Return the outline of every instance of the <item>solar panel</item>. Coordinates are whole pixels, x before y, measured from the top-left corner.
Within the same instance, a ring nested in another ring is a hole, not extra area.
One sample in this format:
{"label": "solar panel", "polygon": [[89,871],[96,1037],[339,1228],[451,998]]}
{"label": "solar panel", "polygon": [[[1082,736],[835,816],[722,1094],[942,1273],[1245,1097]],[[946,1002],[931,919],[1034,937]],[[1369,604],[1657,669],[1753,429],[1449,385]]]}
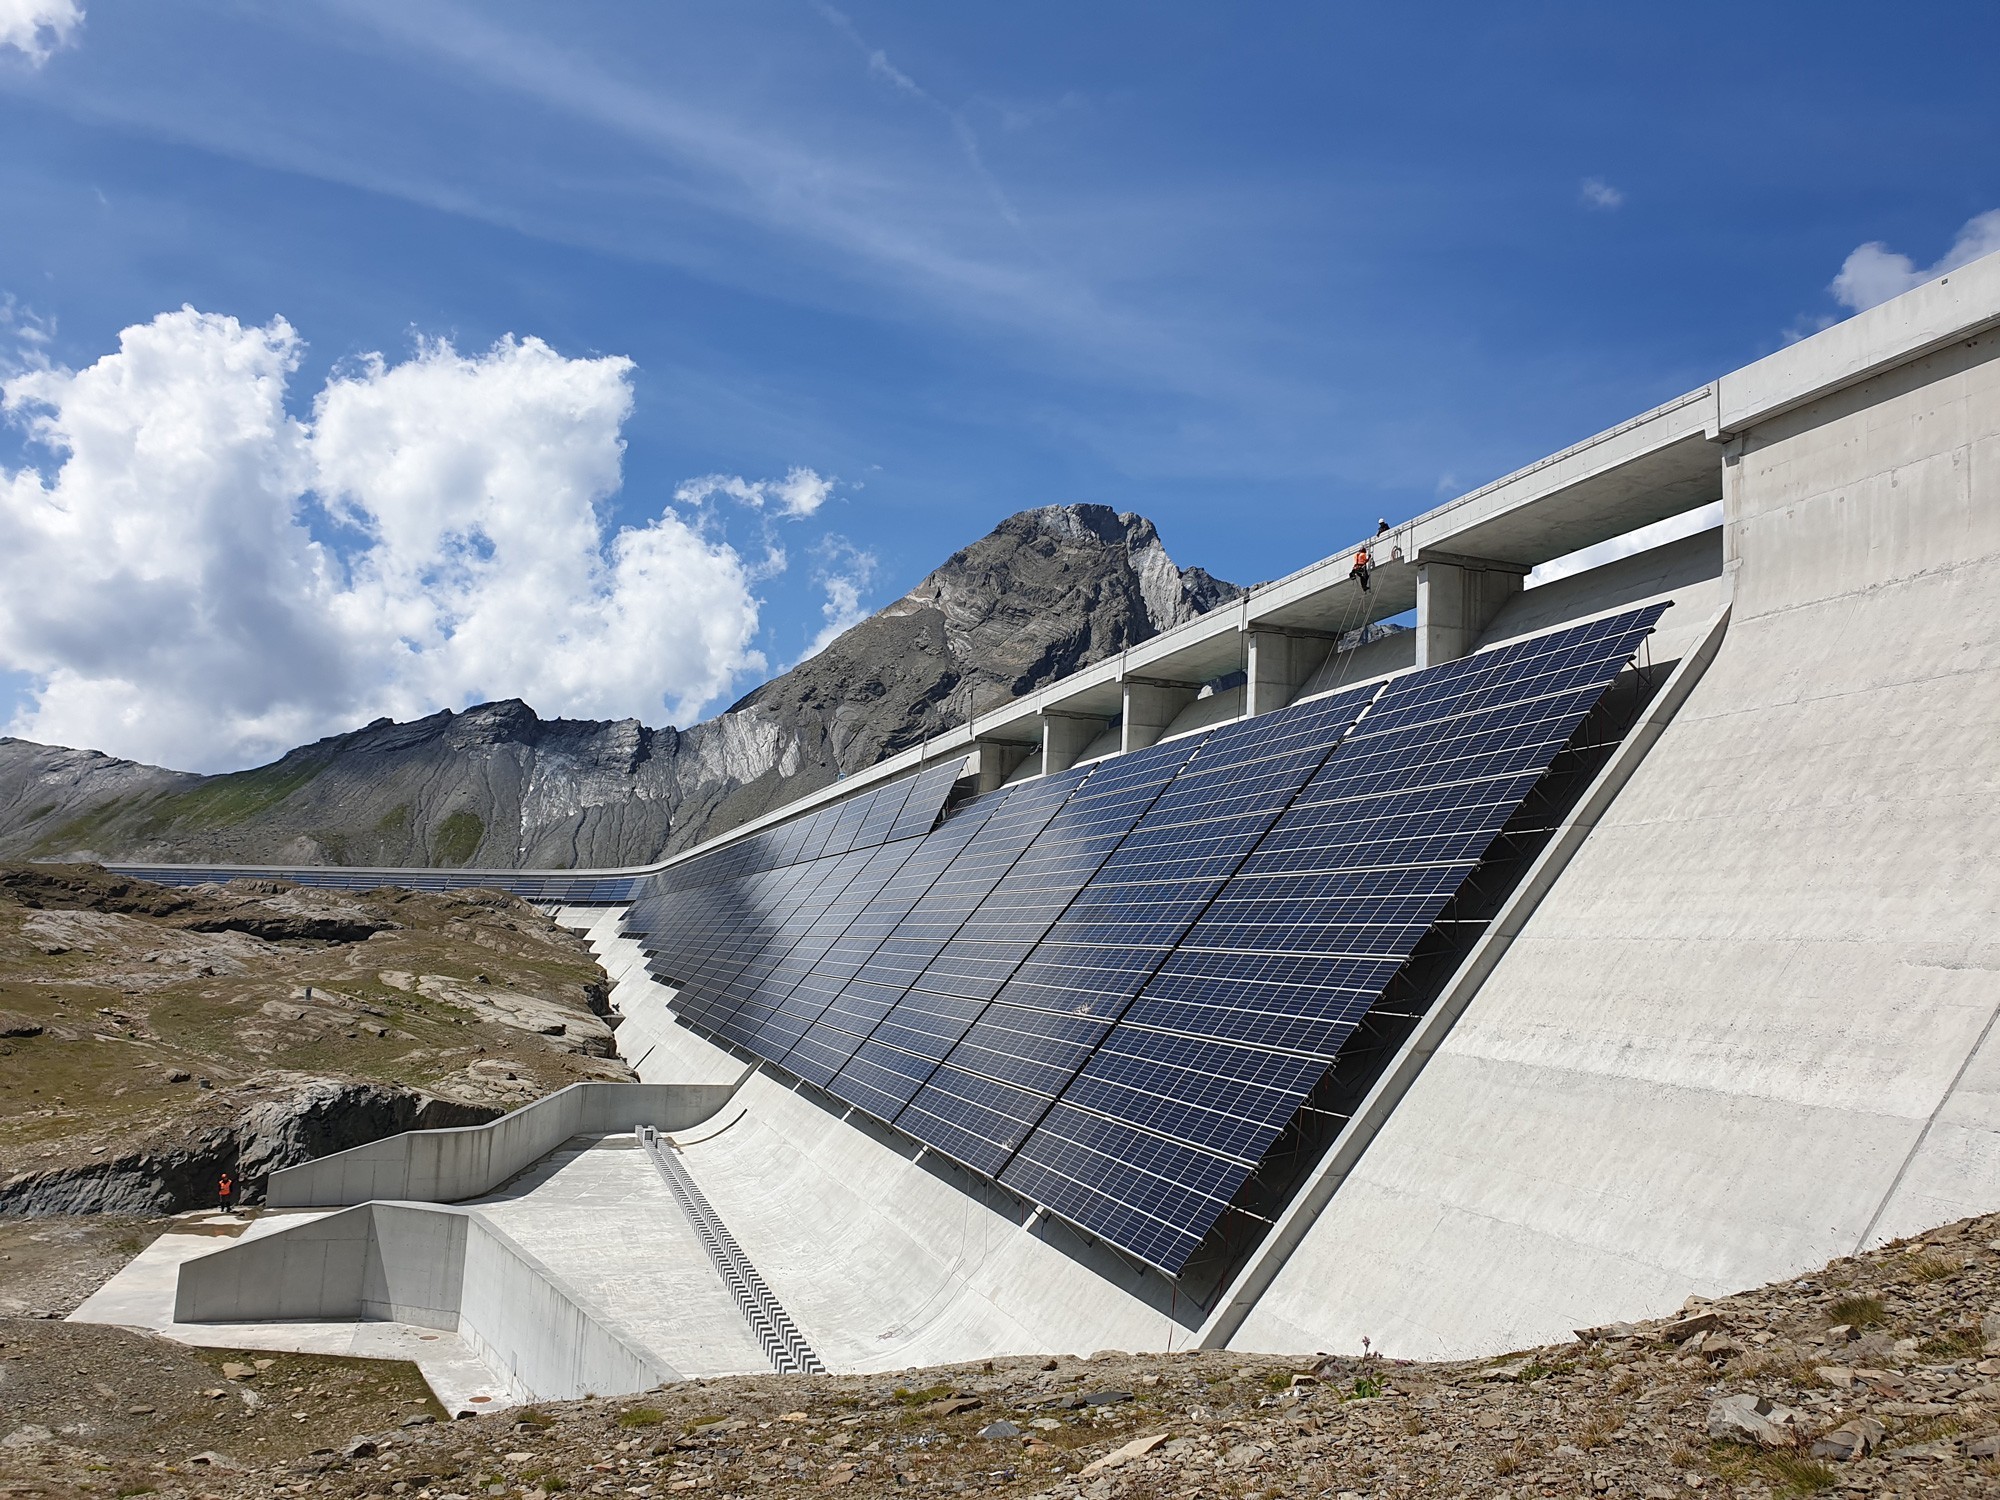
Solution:
{"label": "solar panel", "polygon": [[1658,616],[1657,607],[1571,628],[975,798],[938,822],[960,765],[935,768],[672,868],[632,909],[655,970],[683,985],[673,1004],[680,1019],[753,1052],[1172,1274],[1185,1266],[1573,732]]}
{"label": "solar panel", "polygon": [[[1064,1088],[1058,1105],[1001,1171],[1001,1181],[1169,1271],[1178,1271],[1211,1229],[1436,917],[1656,619],[1655,607],[1395,679],[1242,863]],[[1090,1143],[1134,1133],[1155,1139],[1156,1160],[1176,1162],[1176,1181],[1203,1185],[1198,1206],[1105,1164]]]}
{"label": "solar panel", "polygon": [[949,1070],[913,1096],[895,1124],[977,1170],[996,1175],[1204,906],[1376,694],[1367,687],[1218,729],[1203,738],[1001,989],[945,1057]]}
{"label": "solar panel", "polygon": [[900,1003],[877,1023],[835,1079],[831,1091],[883,1119],[892,1122],[1062,912],[1198,747],[1190,741],[1145,749],[1099,767],[1069,795],[919,973],[911,978]]}

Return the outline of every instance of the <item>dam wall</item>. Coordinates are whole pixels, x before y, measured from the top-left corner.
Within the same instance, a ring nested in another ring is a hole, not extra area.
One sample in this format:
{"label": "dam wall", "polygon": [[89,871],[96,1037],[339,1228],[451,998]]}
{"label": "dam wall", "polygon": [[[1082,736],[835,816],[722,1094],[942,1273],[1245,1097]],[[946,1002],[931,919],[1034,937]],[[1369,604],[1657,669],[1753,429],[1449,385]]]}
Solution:
{"label": "dam wall", "polygon": [[[1992,1033],[2000,1000],[2000,572],[2000,337],[1981,331],[1722,437],[1725,578],[1733,615],[1716,659],[1231,1342],[1238,1349],[1375,1348],[1403,1358],[1491,1353],[1564,1337],[1577,1327],[1671,1312],[1688,1296],[1748,1288],[2000,1203],[2000,1059]],[[1752,366],[1744,385],[1785,375]]]}

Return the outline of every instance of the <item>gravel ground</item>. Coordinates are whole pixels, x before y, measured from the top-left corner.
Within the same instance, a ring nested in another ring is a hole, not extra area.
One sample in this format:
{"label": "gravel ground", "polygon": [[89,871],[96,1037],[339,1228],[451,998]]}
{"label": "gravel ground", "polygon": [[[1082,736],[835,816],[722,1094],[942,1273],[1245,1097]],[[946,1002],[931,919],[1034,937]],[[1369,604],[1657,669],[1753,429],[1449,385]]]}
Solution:
{"label": "gravel ground", "polygon": [[263,1369],[116,1330],[17,1320],[0,1324],[0,1495],[328,1496],[545,1497],[556,1494],[733,1497],[822,1492],[1034,1495],[1056,1500],[1273,1500],[1277,1497],[1802,1495],[1824,1490],[1887,1497],[2000,1495],[2000,1222],[1982,1218],[1834,1265],[1813,1276],[1687,1309],[1675,1320],[1591,1330],[1574,1342],[1481,1362],[1419,1364],[1373,1359],[1282,1360],[1225,1353],[1011,1360],[871,1377],[752,1377],[680,1384],[641,1397],[573,1402],[434,1424],[408,1367],[282,1356]]}
{"label": "gravel ground", "polygon": [[123,1215],[93,1214],[26,1220],[0,1218],[0,1316],[38,1317],[67,1315],[170,1225],[171,1219]]}

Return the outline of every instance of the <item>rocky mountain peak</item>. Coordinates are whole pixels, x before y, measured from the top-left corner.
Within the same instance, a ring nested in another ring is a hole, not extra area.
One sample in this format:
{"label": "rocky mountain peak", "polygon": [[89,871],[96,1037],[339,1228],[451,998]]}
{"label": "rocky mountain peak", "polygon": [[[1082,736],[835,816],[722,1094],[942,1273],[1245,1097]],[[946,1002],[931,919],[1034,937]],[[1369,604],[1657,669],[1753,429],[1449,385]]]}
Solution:
{"label": "rocky mountain peak", "polygon": [[623,721],[543,720],[527,702],[509,698],[400,723],[384,719],[296,750],[260,769],[204,778],[21,741],[0,740],[0,857],[559,867],[640,864],[729,828],[953,725],[978,710],[1100,660],[1238,596],[1237,587],[1174,563],[1149,519],[1100,505],[1072,504],[1020,511],[931,572],[907,594],[716,717],[680,731]]}

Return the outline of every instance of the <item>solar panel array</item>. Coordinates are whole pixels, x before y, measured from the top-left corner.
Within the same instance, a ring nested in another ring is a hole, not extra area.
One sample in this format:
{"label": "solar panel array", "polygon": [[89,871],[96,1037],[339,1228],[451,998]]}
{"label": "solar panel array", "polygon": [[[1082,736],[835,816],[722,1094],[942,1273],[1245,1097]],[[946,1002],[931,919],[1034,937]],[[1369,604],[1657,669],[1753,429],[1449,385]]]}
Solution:
{"label": "solar panel array", "polygon": [[830,809],[653,876],[627,918],[685,1023],[742,1047],[1171,1274],[1185,1267],[1449,901],[1660,616],[1662,604],[1555,632],[974,798],[932,828],[950,783],[922,778],[875,793],[868,809]]}

